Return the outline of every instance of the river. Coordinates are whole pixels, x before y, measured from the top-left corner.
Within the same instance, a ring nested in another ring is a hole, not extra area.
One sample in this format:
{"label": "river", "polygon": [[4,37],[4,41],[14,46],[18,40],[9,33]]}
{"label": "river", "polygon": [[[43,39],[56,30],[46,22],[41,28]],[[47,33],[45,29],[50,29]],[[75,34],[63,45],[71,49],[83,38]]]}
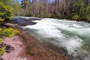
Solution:
{"label": "river", "polygon": [[[56,47],[65,49],[69,55],[73,57],[74,59],[72,60],[90,60],[90,24],[85,22],[69,21],[71,20],[61,19],[45,18],[40,19],[42,20],[35,20],[32,22],[37,23],[32,25],[29,24],[25,26],[22,26],[20,27],[26,30],[31,34],[37,38],[41,43],[44,43],[54,45],[53,49],[56,45]],[[26,18],[27,20],[27,17],[23,17]]]}

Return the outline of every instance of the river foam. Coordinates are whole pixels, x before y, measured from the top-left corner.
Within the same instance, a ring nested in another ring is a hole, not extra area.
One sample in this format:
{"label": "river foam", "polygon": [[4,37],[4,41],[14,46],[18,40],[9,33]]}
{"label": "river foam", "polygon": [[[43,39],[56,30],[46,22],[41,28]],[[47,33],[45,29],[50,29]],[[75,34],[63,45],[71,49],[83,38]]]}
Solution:
{"label": "river foam", "polygon": [[90,60],[90,43],[89,45],[90,41],[90,25],[89,23],[81,22],[72,21],[64,20],[56,19],[46,18],[42,18],[44,19],[37,21],[39,20],[33,21],[37,23],[38,24],[33,25],[29,25],[22,27],[32,33],[34,35],[39,39],[39,41],[46,43],[47,43],[47,42],[56,46],[61,47],[67,50],[68,54],[74,57],[75,58],[77,58],[74,60]]}

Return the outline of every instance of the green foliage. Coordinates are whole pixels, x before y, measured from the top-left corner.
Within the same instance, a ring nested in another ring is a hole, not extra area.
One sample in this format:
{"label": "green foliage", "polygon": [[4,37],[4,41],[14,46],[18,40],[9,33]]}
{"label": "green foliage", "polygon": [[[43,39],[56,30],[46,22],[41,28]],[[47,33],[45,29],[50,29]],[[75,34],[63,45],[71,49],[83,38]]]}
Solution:
{"label": "green foliage", "polygon": [[0,17],[0,22],[3,22],[5,20],[1,18]]}
{"label": "green foliage", "polygon": [[78,7],[80,7],[84,6],[84,0],[76,0],[74,5]]}
{"label": "green foliage", "polygon": [[0,39],[0,44],[4,43],[3,42],[3,39],[1,37]]}
{"label": "green foliage", "polygon": [[3,32],[4,35],[8,37],[12,37],[18,33],[20,31],[16,30],[15,30],[11,28],[7,29],[6,28]]}
{"label": "green foliage", "polygon": [[1,55],[6,53],[5,48],[6,47],[1,47],[0,50],[0,57]]}
{"label": "green foliage", "polygon": [[10,18],[12,14],[13,8],[10,6],[6,4],[4,4],[1,0],[0,3],[0,17],[2,20],[3,21],[7,20],[5,19],[10,20]]}
{"label": "green foliage", "polygon": [[9,29],[0,29],[0,37],[12,37],[18,33],[19,33],[19,31],[12,28],[7,28]]}
{"label": "green foliage", "polygon": [[85,16],[88,21],[90,21],[90,2],[86,8],[85,12]]}
{"label": "green foliage", "polygon": [[3,58],[1,57],[0,57],[1,60]]}
{"label": "green foliage", "polygon": [[73,16],[72,19],[77,20],[80,18],[79,15],[77,15],[77,14]]}
{"label": "green foliage", "polygon": [[[13,16],[17,13],[19,8],[19,3],[18,5],[17,1],[13,0],[0,0],[0,22],[3,22],[10,21],[12,16]],[[15,14],[15,12],[16,12],[16,13]]]}
{"label": "green foliage", "polygon": [[87,15],[86,17],[89,22],[90,20],[90,15]]}
{"label": "green foliage", "polygon": [[5,13],[0,12],[1,17],[2,16],[6,14]]}

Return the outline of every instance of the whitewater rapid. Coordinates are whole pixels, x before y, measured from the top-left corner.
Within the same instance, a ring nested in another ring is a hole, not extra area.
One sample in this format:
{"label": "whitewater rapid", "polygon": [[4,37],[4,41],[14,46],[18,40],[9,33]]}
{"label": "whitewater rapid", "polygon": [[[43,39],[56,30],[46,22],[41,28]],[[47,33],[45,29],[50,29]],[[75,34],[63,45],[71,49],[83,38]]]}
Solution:
{"label": "whitewater rapid", "polygon": [[63,49],[67,50],[68,54],[74,57],[75,59],[76,60],[90,60],[90,25],[89,23],[81,22],[71,21],[63,19],[65,20],[58,19],[44,18],[41,20],[36,20],[32,22],[36,22],[38,24],[32,25],[28,25],[23,27],[23,29],[25,29],[34,35],[39,41],[43,43],[47,43],[49,44],[49,43],[54,45],[58,47],[65,48]]}

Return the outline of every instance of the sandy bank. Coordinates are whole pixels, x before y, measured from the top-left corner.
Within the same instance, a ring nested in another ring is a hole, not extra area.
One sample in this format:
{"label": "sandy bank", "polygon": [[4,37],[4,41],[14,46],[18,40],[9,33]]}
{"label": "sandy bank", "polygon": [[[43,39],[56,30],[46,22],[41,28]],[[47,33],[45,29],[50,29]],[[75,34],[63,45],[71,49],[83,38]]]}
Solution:
{"label": "sandy bank", "polygon": [[4,39],[4,43],[5,43],[13,47],[15,49],[9,53],[4,54],[2,57],[4,60],[32,60],[31,57],[27,58],[29,57],[25,55],[26,51],[26,46],[23,42],[23,39],[18,36],[15,36],[11,38],[5,37]]}

